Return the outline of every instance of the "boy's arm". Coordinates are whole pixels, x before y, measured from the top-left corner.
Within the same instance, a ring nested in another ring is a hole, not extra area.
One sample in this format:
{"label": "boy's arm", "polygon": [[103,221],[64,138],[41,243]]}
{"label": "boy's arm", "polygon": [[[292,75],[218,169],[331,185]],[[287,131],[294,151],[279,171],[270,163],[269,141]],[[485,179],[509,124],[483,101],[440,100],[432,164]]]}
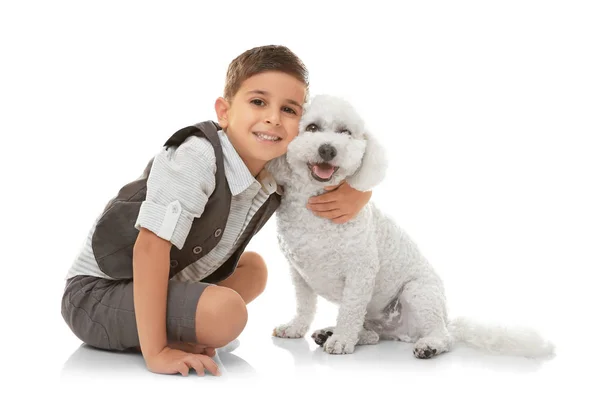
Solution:
{"label": "boy's arm", "polygon": [[313,211],[314,214],[321,217],[331,219],[333,223],[341,224],[353,219],[369,201],[372,195],[371,191],[362,192],[355,189],[344,181],[339,185],[324,188],[329,191],[321,195],[310,198],[308,203],[307,208]]}
{"label": "boy's arm", "polygon": [[195,369],[198,375],[204,375],[204,369],[208,370],[214,375],[220,375],[219,368],[209,356],[201,354],[193,354],[169,347],[166,328],[167,297],[168,291],[170,253],[171,243],[159,237],[152,232],[144,228],[140,228],[140,232],[134,246],[133,255],[133,286],[134,307],[140,345],[143,357],[149,370],[156,373],[169,374],[180,373],[184,376],[188,374],[190,369]]}
{"label": "boy's arm", "polygon": [[194,220],[202,215],[206,204],[215,187],[216,159],[213,148],[208,140],[200,137],[190,136],[178,147],[163,148],[155,157],[148,175],[146,197],[141,206],[135,224],[139,232],[133,251],[133,288],[134,306],[140,346],[146,365],[151,371],[159,373],[180,373],[187,375],[190,368],[194,368],[199,375],[206,368],[212,371],[217,371],[215,362],[205,355],[185,352],[178,348],[186,347],[187,342],[182,342],[174,347],[169,346],[167,330],[167,306],[169,282],[170,256],[172,245],[181,250],[190,231]]}
{"label": "boy's arm", "polygon": [[142,354],[147,362],[151,358],[161,352],[168,344],[166,329],[166,317],[169,262],[171,243],[157,236],[145,228],[141,228],[133,251],[134,303],[137,326]]}

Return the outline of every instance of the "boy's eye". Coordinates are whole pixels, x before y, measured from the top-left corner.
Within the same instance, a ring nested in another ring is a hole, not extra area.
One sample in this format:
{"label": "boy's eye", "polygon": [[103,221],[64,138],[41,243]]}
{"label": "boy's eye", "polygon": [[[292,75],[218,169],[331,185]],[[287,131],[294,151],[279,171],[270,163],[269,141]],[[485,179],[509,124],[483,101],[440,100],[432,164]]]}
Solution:
{"label": "boy's eye", "polygon": [[296,112],[293,108],[287,107],[285,107],[283,108],[284,112],[294,114],[296,114]]}
{"label": "boy's eye", "polygon": [[251,103],[257,105],[257,106],[261,106],[265,104],[264,101],[263,101],[259,99],[255,99],[251,100]]}
{"label": "boy's eye", "polygon": [[316,124],[312,123],[308,125],[307,125],[305,129],[307,131],[311,132],[315,132],[319,130],[319,128]]}

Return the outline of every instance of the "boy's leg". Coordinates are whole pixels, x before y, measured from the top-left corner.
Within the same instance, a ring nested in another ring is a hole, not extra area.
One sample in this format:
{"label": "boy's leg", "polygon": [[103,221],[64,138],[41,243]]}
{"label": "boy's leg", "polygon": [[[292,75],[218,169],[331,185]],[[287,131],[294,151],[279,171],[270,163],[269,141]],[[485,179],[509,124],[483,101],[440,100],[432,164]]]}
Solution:
{"label": "boy's leg", "polygon": [[265,290],[268,273],[266,265],[263,259],[259,254],[251,251],[242,253],[237,267],[233,274],[224,280],[218,283],[219,286],[229,288],[236,291],[242,298],[247,305]]}
{"label": "boy's leg", "polygon": [[245,327],[247,323],[248,315],[245,302],[238,293],[231,289],[225,287],[211,286],[204,290],[198,301],[195,317],[195,322],[196,342],[211,348],[221,348],[238,337]]}
{"label": "boy's leg", "polygon": [[[139,344],[133,301],[133,281],[118,281],[82,276],[68,280],[63,298],[62,313],[64,319],[76,336],[89,345],[104,349],[117,350],[135,349]],[[202,283],[186,283],[175,281],[169,281],[166,327],[169,342],[187,342],[213,348],[221,347],[238,337],[247,323],[247,314],[245,302],[238,293],[226,288]]]}

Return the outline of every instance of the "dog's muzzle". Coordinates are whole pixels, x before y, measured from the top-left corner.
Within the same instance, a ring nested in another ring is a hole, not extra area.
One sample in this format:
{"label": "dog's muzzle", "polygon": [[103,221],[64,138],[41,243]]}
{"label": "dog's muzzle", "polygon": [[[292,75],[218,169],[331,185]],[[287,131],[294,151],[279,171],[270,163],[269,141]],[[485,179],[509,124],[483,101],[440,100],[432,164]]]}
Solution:
{"label": "dog's muzzle", "polygon": [[319,147],[318,151],[319,155],[323,160],[327,162],[332,160],[337,154],[335,147],[334,147],[329,144],[323,144]]}
{"label": "dog's muzzle", "polygon": [[319,163],[308,162],[307,165],[314,179],[320,182],[325,182],[330,180],[339,168],[329,163],[327,163],[334,159],[337,154],[337,150],[331,145],[326,143],[319,146],[318,151],[319,157],[324,161]]}

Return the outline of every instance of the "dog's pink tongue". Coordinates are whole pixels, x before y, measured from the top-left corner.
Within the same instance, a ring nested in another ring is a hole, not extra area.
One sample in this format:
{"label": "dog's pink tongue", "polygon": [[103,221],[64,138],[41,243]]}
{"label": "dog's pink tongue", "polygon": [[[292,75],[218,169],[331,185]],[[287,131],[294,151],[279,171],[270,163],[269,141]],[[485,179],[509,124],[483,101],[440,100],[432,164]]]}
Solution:
{"label": "dog's pink tongue", "polygon": [[334,171],[334,167],[328,164],[317,164],[313,166],[313,172],[319,177],[323,179],[327,179],[331,177]]}

